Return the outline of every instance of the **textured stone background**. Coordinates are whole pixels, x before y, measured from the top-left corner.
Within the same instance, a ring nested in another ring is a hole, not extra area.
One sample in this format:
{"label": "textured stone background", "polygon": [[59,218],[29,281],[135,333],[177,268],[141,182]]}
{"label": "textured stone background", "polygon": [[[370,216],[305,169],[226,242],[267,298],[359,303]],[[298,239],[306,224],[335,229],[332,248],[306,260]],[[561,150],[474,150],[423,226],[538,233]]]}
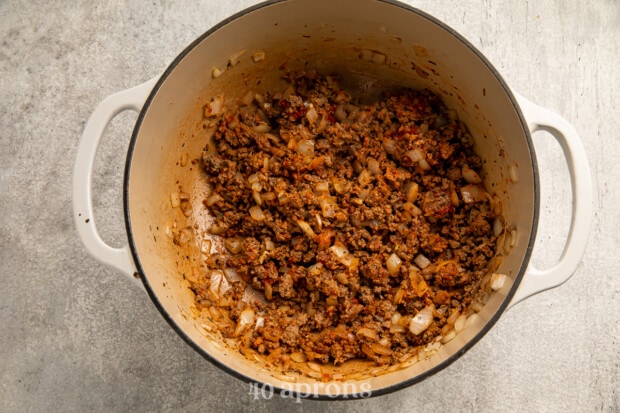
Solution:
{"label": "textured stone background", "polygon": [[[100,265],[86,253],[75,232],[71,210],[71,177],[77,146],[86,120],[102,98],[158,75],[184,47],[213,24],[256,1],[215,2],[211,1],[1,1],[0,7],[0,411],[329,411],[556,411],[560,412],[619,411],[620,243],[619,100],[620,3],[614,0],[564,1],[407,1],[452,26],[485,54],[514,89],[568,119],[581,134],[592,169],[595,211],[588,249],[578,272],[564,285],[531,298],[510,310],[476,346],[451,366],[423,382],[396,393],[363,401],[320,403],[315,401],[253,400],[247,385],[214,367],[186,345],[168,326],[147,297],[119,274]],[[543,134],[534,136],[541,169],[542,197],[541,222],[533,261],[540,266],[550,265],[559,256],[569,220],[570,201],[567,169],[558,144]],[[114,246],[126,243],[121,203],[121,183],[126,149],[136,114],[122,113],[111,125],[98,152],[94,178],[96,215],[103,237]]]}

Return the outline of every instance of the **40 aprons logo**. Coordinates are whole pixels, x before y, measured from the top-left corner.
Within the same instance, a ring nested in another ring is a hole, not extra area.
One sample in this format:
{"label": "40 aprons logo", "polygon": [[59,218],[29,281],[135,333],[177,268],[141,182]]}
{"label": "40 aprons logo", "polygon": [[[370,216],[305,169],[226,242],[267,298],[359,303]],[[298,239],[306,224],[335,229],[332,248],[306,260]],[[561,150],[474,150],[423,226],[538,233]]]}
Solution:
{"label": "40 aprons logo", "polygon": [[298,383],[294,385],[285,383],[281,386],[281,390],[276,390],[273,385],[255,382],[250,384],[250,389],[249,394],[255,400],[261,399],[270,400],[275,397],[279,397],[283,399],[294,399],[296,403],[301,403],[301,399],[318,398],[322,395],[331,398],[359,399],[368,398],[372,395],[371,387],[369,383],[350,383],[346,382],[342,383]]}

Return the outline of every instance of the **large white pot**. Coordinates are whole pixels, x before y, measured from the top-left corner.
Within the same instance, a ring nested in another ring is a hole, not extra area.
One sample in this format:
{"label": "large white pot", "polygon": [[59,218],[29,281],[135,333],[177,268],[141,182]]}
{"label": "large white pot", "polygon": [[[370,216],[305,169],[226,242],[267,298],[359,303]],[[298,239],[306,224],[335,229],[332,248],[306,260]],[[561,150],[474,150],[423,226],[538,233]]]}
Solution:
{"label": "large white pot", "polygon": [[[127,274],[145,288],[160,312],[188,343],[209,360],[238,377],[274,388],[327,397],[346,397],[378,395],[413,384],[449,365],[483,336],[509,306],[530,295],[561,284],[572,275],[583,255],[591,219],[591,188],[589,170],[581,142],[574,129],[561,118],[533,104],[512,92],[489,62],[473,46],[450,28],[423,12],[397,2],[372,0],[294,0],[263,3],[237,14],[209,30],[182,52],[161,77],[114,95],[102,102],[88,121],[79,147],[74,176],[74,214],[79,235],[90,253],[104,263]],[[468,125],[475,140],[475,148],[484,161],[486,186],[503,200],[505,224],[515,230],[507,235],[514,245],[504,258],[498,271],[507,275],[507,282],[480,311],[477,321],[440,349],[438,353],[404,369],[358,381],[321,383],[309,378],[286,377],[247,359],[216,340],[207,338],[189,310],[194,300],[183,277],[196,263],[200,254],[179,249],[166,237],[165,228],[174,220],[184,220],[178,209],[170,208],[170,193],[181,187],[192,194],[196,213],[190,219],[203,229],[210,218],[200,204],[205,189],[200,182],[200,167],[179,167],[178,162],[183,152],[197,158],[202,148],[203,105],[214,95],[240,96],[247,90],[282,90],[281,66],[292,69],[308,63],[322,72],[342,74],[345,85],[368,97],[394,85],[431,89],[442,96],[447,106],[458,111],[459,117]],[[572,223],[564,251],[558,264],[544,271],[528,266],[536,232],[540,204],[537,165],[530,133],[541,128],[552,133],[561,144],[569,165],[573,195]],[[140,111],[127,156],[124,186],[125,216],[129,245],[119,249],[109,247],[100,239],[94,223],[90,181],[95,152],[106,125],[118,112],[128,109]],[[251,55],[264,50],[266,59],[255,63]],[[215,67],[224,71],[219,77],[211,76]]]}

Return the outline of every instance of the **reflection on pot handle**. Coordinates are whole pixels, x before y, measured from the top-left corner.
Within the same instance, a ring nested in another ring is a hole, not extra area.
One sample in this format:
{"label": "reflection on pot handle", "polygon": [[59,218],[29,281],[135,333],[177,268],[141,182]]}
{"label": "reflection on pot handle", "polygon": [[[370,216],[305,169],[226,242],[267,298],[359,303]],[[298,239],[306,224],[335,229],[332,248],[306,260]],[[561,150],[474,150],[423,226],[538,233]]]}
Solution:
{"label": "reflection on pot handle", "polygon": [[569,232],[562,253],[558,262],[550,268],[541,270],[530,264],[517,291],[510,304],[511,306],[528,297],[540,292],[560,285],[569,279],[577,269],[585,251],[592,218],[592,187],[590,170],[583,145],[575,128],[560,116],[531,102],[517,93],[514,93],[522,110],[531,132],[542,131],[549,132],[559,143],[566,159],[571,180],[572,198],[572,214]]}
{"label": "reflection on pot handle", "polygon": [[121,248],[113,248],[106,244],[100,236],[95,225],[92,198],[92,175],[95,157],[101,138],[107,126],[114,117],[125,110],[131,110],[140,111],[157,78],[155,78],[135,87],[119,92],[108,97],[99,104],[87,122],[79,144],[73,175],[73,211],[75,224],[80,238],[89,253],[95,258],[106,265],[125,274],[137,285],[144,288],[137,275],[137,271],[128,244]]}

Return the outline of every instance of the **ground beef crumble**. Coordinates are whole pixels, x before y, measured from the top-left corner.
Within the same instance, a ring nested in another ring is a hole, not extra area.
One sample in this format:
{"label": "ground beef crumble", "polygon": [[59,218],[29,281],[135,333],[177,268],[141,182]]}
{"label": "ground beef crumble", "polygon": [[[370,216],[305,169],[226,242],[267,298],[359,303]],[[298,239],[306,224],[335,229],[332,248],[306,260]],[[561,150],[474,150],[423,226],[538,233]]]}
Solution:
{"label": "ground beef crumble", "polygon": [[[339,364],[351,359],[367,359],[379,364],[394,363],[411,349],[432,342],[451,329],[456,314],[465,313],[473,299],[472,295],[496,250],[492,224],[496,216],[479,178],[482,162],[473,150],[467,128],[445,107],[438,96],[429,91],[401,90],[367,106],[356,103],[339,85],[336,78],[306,73],[289,76],[291,86],[286,92],[260,95],[251,103],[225,111],[218,119],[215,134],[203,152],[201,165],[213,193],[204,203],[216,220],[211,232],[228,240],[229,255],[211,261],[210,270],[237,270],[238,278],[228,278],[224,301],[213,295],[213,279],[207,275],[192,285],[199,308],[210,306],[222,308],[225,336],[238,337],[247,349],[271,358],[271,363],[289,365],[289,355],[297,354],[305,360]],[[409,327],[413,316],[428,306],[433,309],[433,319],[422,333],[414,334]],[[255,312],[251,328],[239,328],[242,311],[249,307]],[[246,300],[247,289],[255,289],[261,299]],[[387,265],[391,258],[397,265]]]}

